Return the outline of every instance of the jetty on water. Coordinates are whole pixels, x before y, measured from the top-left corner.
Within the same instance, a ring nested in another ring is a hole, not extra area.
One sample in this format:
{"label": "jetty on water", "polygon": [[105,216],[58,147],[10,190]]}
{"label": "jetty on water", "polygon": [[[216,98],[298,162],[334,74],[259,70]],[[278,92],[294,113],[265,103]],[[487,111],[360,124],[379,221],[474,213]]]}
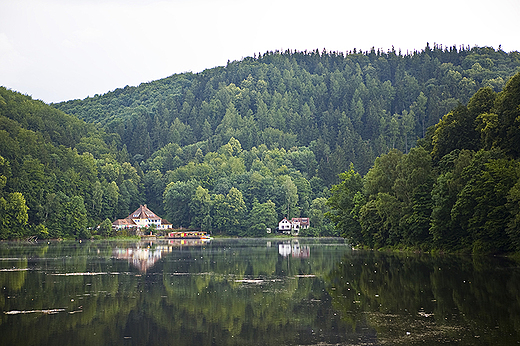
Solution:
{"label": "jetty on water", "polygon": [[184,231],[178,231],[170,232],[163,238],[170,239],[210,239],[210,237],[206,232],[198,230],[186,230]]}

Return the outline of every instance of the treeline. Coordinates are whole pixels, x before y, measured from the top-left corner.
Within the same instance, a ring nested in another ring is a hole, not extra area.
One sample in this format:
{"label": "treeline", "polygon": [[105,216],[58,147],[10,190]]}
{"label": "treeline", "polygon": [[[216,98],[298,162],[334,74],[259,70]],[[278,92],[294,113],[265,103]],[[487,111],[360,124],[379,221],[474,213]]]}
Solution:
{"label": "treeline", "polygon": [[464,105],[481,86],[494,93],[500,91],[508,78],[520,69],[520,54],[483,47],[426,47],[423,51],[404,54],[394,51],[338,52],[269,52],[194,74],[187,73],[81,100],[49,105],[0,87],[0,152],[1,160],[0,199],[2,215],[0,238],[19,238],[31,235],[43,237],[86,237],[112,234],[110,220],[125,217],[143,203],[176,226],[193,227],[234,235],[261,235],[284,217],[310,217],[314,235],[334,235],[339,233],[324,215],[328,210],[326,203],[332,185],[339,182],[338,175],[352,163],[361,174],[368,172],[375,159],[393,148],[407,154],[429,127],[460,103]]}
{"label": "treeline", "polygon": [[460,105],[444,116],[438,124],[430,128],[426,137],[407,154],[394,150],[377,158],[364,178],[352,168],[341,175],[342,182],[332,187],[332,195],[328,202],[332,209],[329,214],[343,234],[355,243],[374,248],[406,246],[428,250],[433,249],[479,253],[499,253],[520,251],[520,73],[517,73],[498,94],[488,86],[477,91],[466,105]]}
{"label": "treeline", "polygon": [[[121,149],[125,148],[133,162],[145,162],[158,150],[172,143],[182,147],[198,143],[204,155],[217,151],[233,137],[240,142],[245,151],[264,144],[270,149],[276,148],[307,147],[312,150],[318,163],[317,176],[329,185],[338,182],[337,177],[352,162],[360,172],[366,173],[376,157],[394,148],[407,152],[417,138],[424,137],[426,129],[460,103],[466,103],[479,88],[489,86],[497,92],[503,88],[505,81],[517,72],[520,66],[520,54],[484,47],[431,47],[427,45],[424,50],[405,54],[392,50],[385,52],[377,50],[344,53],[321,51],[301,51],[269,52],[230,63],[226,66],[206,70],[198,74],[184,73],[134,87],[127,87],[90,98],[65,102],[53,106],[88,122],[101,124],[108,133],[117,133],[121,139]],[[177,168],[181,163],[173,161],[161,168],[163,172]]]}

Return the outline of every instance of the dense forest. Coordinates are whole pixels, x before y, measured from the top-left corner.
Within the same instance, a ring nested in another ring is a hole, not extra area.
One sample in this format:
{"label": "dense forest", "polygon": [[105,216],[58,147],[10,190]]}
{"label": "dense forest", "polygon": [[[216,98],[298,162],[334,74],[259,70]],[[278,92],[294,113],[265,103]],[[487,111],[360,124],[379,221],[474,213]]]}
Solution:
{"label": "dense forest", "polygon": [[[520,54],[516,52],[509,53],[484,47],[451,47],[447,48],[426,46],[424,50],[404,55],[393,50],[386,52],[378,51],[341,53],[322,51],[301,52],[297,51],[271,52],[229,63],[226,67],[212,68],[198,74],[184,73],[134,87],[127,87],[90,98],[61,103],[53,106],[88,122],[101,124],[107,132],[119,134],[123,146],[134,161],[147,163],[156,151],[172,143],[181,146],[196,145],[205,154],[216,151],[234,136],[245,151],[264,144],[269,148],[307,147],[313,152],[319,165],[316,175],[328,186],[337,181],[337,175],[345,170],[351,161],[363,173],[367,172],[376,157],[394,148],[407,152],[417,138],[424,137],[426,129],[460,103],[466,103],[479,88],[490,85],[497,93],[520,68]],[[184,163],[173,159],[156,167],[164,172],[175,169]],[[170,149],[168,155],[182,157]]]}
{"label": "dense forest", "polygon": [[372,168],[363,177],[351,166],[349,171],[341,174],[342,182],[333,186],[332,195],[328,202],[332,209],[328,214],[347,237],[356,243],[371,247],[404,246],[426,249],[438,249],[478,253],[499,253],[520,251],[520,72],[507,82],[503,91],[496,93],[489,87],[482,88],[464,105],[460,105],[444,116],[440,122],[429,130],[427,136],[407,153],[394,150],[377,158]]}
{"label": "dense forest", "polygon": [[112,219],[117,213],[127,213],[136,196],[140,195],[140,174],[130,163],[124,162],[115,146],[119,140],[117,135],[106,133],[96,125],[90,124],[55,109],[39,101],[34,101],[30,97],[10,91],[2,87],[0,93],[0,239],[20,238],[30,236],[59,238],[66,237],[86,238],[92,236],[88,228],[107,218]]}
{"label": "dense forest", "polygon": [[[481,88],[493,93],[501,92],[508,79],[520,70],[520,53],[485,47],[427,47],[423,50],[404,54],[395,50],[358,52],[297,51],[269,52],[195,74],[186,73],[84,99],[47,105],[1,87],[0,94],[1,209],[4,214],[0,238],[17,238],[33,234],[49,237],[85,237],[111,234],[109,220],[126,216],[142,202],[177,226],[202,228],[215,233],[248,236],[264,235],[267,227],[273,228],[283,216],[311,218],[311,235],[339,235],[345,228],[335,228],[325,215],[333,204],[327,203],[332,185],[340,183],[339,175],[353,165],[359,174],[369,176],[386,154],[407,157],[418,151],[415,144],[419,137],[434,142],[428,128],[437,124],[444,115],[456,112]],[[446,154],[447,148],[437,145],[437,156]],[[450,124],[445,134],[458,132]],[[423,142],[419,148],[429,150]]]}

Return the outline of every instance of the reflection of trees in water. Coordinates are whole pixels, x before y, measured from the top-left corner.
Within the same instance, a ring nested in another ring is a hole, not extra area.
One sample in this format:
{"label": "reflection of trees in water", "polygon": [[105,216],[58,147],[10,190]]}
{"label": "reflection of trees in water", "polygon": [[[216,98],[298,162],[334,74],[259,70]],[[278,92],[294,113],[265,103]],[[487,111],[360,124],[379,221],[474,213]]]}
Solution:
{"label": "reflection of trees in water", "polygon": [[182,318],[186,325],[198,326],[192,330],[193,335],[187,335],[178,343],[189,344],[196,338],[200,338],[203,344],[209,344],[215,339],[224,344],[278,345],[282,344],[337,343],[344,342],[351,334],[331,307],[329,295],[323,288],[322,275],[331,270],[345,252],[345,247],[333,251],[324,248],[313,250],[313,257],[305,260],[295,257],[286,257],[278,256],[279,246],[273,247],[269,243],[264,247],[242,248],[214,248],[204,254],[203,259],[187,256],[182,260],[164,263],[163,283],[167,293],[167,299],[157,304],[157,309],[164,309],[169,314],[175,314],[173,319]]}
{"label": "reflection of trees in water", "polygon": [[343,257],[342,264],[338,266],[325,278],[332,298],[332,306],[341,312],[344,321],[353,326],[363,321],[376,330],[378,335],[378,341],[383,344],[412,344],[416,342],[436,343],[453,342],[470,345],[479,344],[507,345],[517,342],[520,337],[516,327],[520,324],[520,271],[512,268],[507,261],[488,258],[453,256],[434,257],[426,255],[406,255],[386,254],[375,252],[355,252],[351,255]]}
{"label": "reflection of trees in water", "polygon": [[[303,344],[323,342],[336,343],[345,341],[350,332],[334,312],[328,292],[324,290],[321,277],[332,270],[346,250],[341,244],[334,248],[313,248],[313,257],[305,259],[294,257],[283,258],[277,254],[277,247],[268,247],[264,241],[263,246],[249,247],[240,242],[231,246],[223,244],[179,247],[166,244],[148,246],[140,245],[141,249],[160,251],[162,258],[144,274],[136,274],[128,270],[128,261],[118,261],[113,252],[115,247],[121,249],[131,247],[122,243],[115,243],[111,246],[101,246],[97,243],[81,244],[74,255],[64,250],[52,264],[47,260],[39,266],[48,268],[53,273],[104,273],[99,275],[67,275],[51,276],[43,269],[28,271],[18,309],[30,310],[58,308],[66,309],[54,315],[52,320],[42,315],[18,316],[20,324],[0,324],[1,336],[10,344],[16,344],[16,340],[28,330],[37,331],[26,338],[27,344],[45,344],[50,342],[63,345],[72,344],[117,344],[130,339],[132,344],[164,344],[166,340],[176,340],[177,345],[210,344],[245,344],[254,345]],[[135,257],[143,260],[158,257],[148,252]],[[2,306],[3,311],[13,310],[14,300]],[[3,315],[3,321],[14,316]],[[46,257],[50,258],[55,254],[49,253]]]}

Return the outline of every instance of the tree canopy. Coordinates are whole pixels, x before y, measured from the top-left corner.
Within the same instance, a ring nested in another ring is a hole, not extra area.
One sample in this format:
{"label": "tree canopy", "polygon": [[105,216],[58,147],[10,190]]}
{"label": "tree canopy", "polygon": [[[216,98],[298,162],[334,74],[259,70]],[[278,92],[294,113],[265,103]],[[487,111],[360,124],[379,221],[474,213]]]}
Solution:
{"label": "tree canopy", "polygon": [[[430,191],[451,191],[451,184],[467,184],[461,167],[472,160],[478,150],[501,150],[505,158],[517,154],[515,129],[518,116],[514,98],[503,95],[516,93],[517,82],[505,82],[520,69],[520,54],[486,47],[427,47],[423,50],[406,53],[376,50],[361,52],[278,51],[255,55],[195,74],[186,73],[84,99],[49,105],[0,87],[0,155],[4,161],[0,182],[4,208],[9,204],[20,213],[15,218],[23,231],[3,232],[3,238],[17,238],[32,234],[53,237],[84,237],[109,235],[105,221],[123,217],[143,203],[178,227],[191,227],[240,236],[263,234],[283,217],[310,217],[317,227],[308,234],[354,236],[352,232],[333,228],[330,220],[359,226],[361,239],[368,242],[370,225],[378,225],[379,239],[372,244],[382,246],[400,240],[403,235],[395,230],[410,225],[410,245],[434,237],[429,231],[429,209],[447,216],[448,211],[435,204],[443,198],[455,203],[456,195],[431,195]],[[340,183],[348,176],[350,190],[328,206],[324,201],[331,196],[331,186]],[[436,170],[443,166],[447,186],[440,185]],[[353,207],[354,214],[338,212],[337,206]],[[516,205],[515,193],[505,196],[509,206]],[[453,222],[476,219],[461,213]],[[342,175],[353,164],[356,170]],[[468,191],[466,196],[475,196],[478,191]],[[501,163],[490,167],[511,167]],[[419,149],[415,141],[423,137]],[[362,175],[363,189],[358,189]]]}
{"label": "tree canopy", "polygon": [[[328,202],[332,209],[333,220],[338,228],[342,229],[353,242],[371,247],[404,246],[478,253],[499,253],[520,251],[518,217],[520,211],[518,201],[518,187],[520,183],[520,157],[518,149],[520,97],[520,72],[507,82],[503,91],[496,93],[487,86],[476,92],[466,105],[460,105],[446,115],[429,132],[428,136],[406,154],[394,150],[377,158],[373,166],[363,178],[355,178],[357,183],[353,189],[353,178],[357,176],[353,169],[341,175],[342,183],[332,186],[332,195]],[[344,220],[350,220],[348,227]]]}

